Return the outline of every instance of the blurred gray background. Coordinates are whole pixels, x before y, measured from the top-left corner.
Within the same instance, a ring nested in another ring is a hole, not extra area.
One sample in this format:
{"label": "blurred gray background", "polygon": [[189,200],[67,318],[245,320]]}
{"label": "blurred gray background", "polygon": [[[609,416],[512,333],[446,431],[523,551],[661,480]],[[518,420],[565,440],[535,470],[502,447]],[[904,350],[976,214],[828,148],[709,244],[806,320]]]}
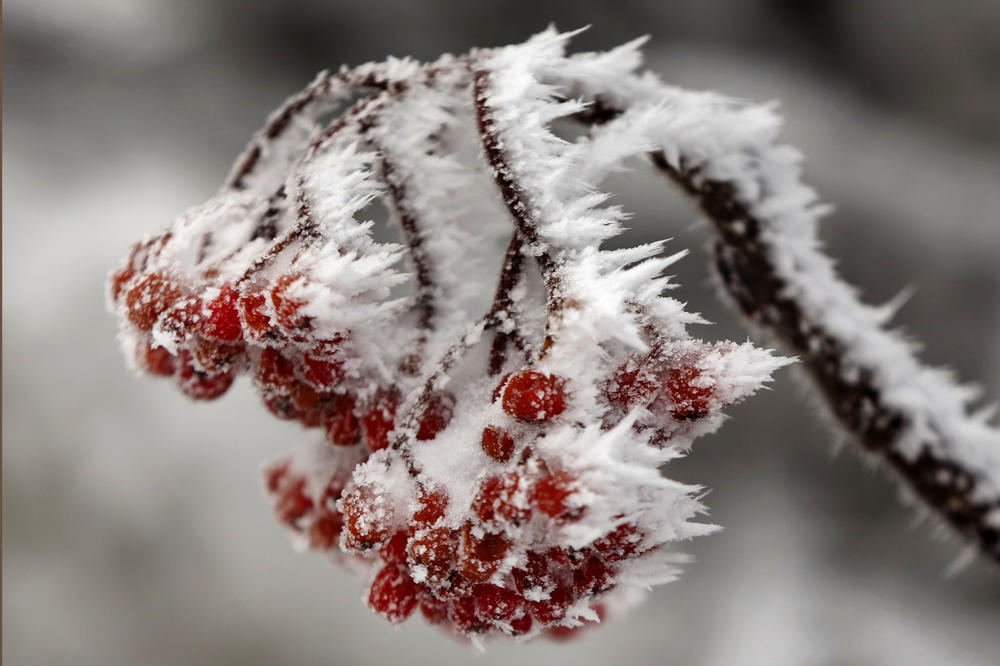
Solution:
{"label": "blurred gray background", "polygon": [[[917,291],[897,321],[925,344],[924,358],[981,383],[992,400],[1000,397],[1000,6],[998,0],[902,0],[584,1],[280,2],[276,0],[8,0],[4,3],[3,210],[3,659],[10,665],[59,664],[553,664],[996,664],[1000,658],[1000,576],[983,562],[946,575],[960,547],[898,501],[898,491],[819,422],[792,373],[783,372],[773,390],[731,411],[734,420],[667,473],[714,489],[706,500],[724,532],[688,544],[698,561],[625,620],[566,644],[494,645],[482,656],[414,620],[395,631],[360,605],[361,582],[315,555],[294,553],[258,491],[257,464],[302,439],[304,433],[265,414],[244,382],[217,404],[190,404],[166,384],[132,378],[119,355],[113,318],[104,311],[103,280],[132,240],[213,194],[236,155],[269,111],[323,68],[405,54],[420,58],[523,40],[552,21],[562,28],[594,25],[574,43],[578,49],[605,48],[649,32],[648,63],[668,81],[757,100],[780,99],[788,119],[785,137],[808,155],[807,180],[838,208],[822,230],[831,252],[868,301],[884,301],[909,284]],[[629,240],[667,236],[696,251],[676,268],[684,300],[719,324],[695,332],[707,338],[745,338],[732,313],[714,300],[700,249],[707,238],[691,205],[649,174],[620,179],[619,200],[637,213]]]}

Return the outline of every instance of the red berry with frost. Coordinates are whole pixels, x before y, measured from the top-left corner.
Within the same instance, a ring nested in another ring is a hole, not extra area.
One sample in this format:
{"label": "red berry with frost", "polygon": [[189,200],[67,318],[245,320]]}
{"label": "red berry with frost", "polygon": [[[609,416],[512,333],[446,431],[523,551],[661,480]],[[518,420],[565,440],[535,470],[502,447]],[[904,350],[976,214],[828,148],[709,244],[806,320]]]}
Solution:
{"label": "red berry with frost", "polygon": [[169,377],[174,375],[177,370],[177,358],[166,349],[162,347],[155,347],[146,341],[141,341],[137,344],[136,353],[136,360],[139,367],[146,373],[151,375]]}
{"label": "red berry with frost", "polygon": [[342,546],[348,550],[365,550],[382,547],[392,536],[393,509],[391,500],[383,493],[370,486],[356,486],[345,494],[338,503],[338,507],[344,517],[345,527],[342,538]]}
{"label": "red berry with frost", "polygon": [[237,306],[238,294],[231,285],[225,283],[220,290],[219,294],[205,304],[205,308],[207,313],[201,331],[203,335],[212,339],[225,342],[234,342],[242,339],[242,327]]}
{"label": "red berry with frost", "polygon": [[325,391],[335,388],[345,377],[343,363],[339,361],[329,361],[318,358],[306,353],[303,357],[303,377],[307,383],[318,390]]}
{"label": "red berry with frost", "polygon": [[479,584],[473,590],[476,613],[480,619],[490,621],[508,621],[517,615],[521,615],[523,611],[524,599],[513,590],[491,584]]}
{"label": "red berry with frost", "polygon": [[527,551],[525,561],[521,567],[513,569],[511,573],[517,590],[522,593],[535,589],[545,589],[551,587],[552,580],[549,570],[549,561],[542,555],[536,551]]}
{"label": "red berry with frost", "polygon": [[265,487],[269,493],[275,493],[284,479],[285,479],[289,471],[287,462],[284,461],[280,463],[274,464],[267,468],[264,473]]}
{"label": "red berry with frost", "polygon": [[418,531],[409,539],[406,548],[406,553],[412,566],[423,567],[426,573],[425,581],[432,586],[440,586],[447,582],[455,566],[456,556],[456,538],[451,529],[444,527],[437,527]]}
{"label": "red berry with frost", "polygon": [[503,429],[493,426],[487,426],[482,433],[481,442],[481,447],[486,454],[497,461],[504,462],[508,461],[513,453],[515,446],[515,442],[512,436]]}
{"label": "red berry with frost", "polygon": [[448,613],[448,618],[455,630],[464,634],[479,633],[488,630],[488,624],[482,621],[477,615],[475,607],[475,600],[471,597],[460,597],[449,604]]}
{"label": "red berry with frost", "polygon": [[604,557],[606,561],[615,562],[632,557],[637,552],[642,541],[642,533],[634,524],[626,523],[617,526],[614,530],[594,541],[592,547]]}
{"label": "red berry with frost", "polygon": [[552,624],[562,619],[565,615],[566,611],[573,602],[572,589],[567,583],[560,581],[549,593],[548,598],[540,601],[529,601],[529,607],[534,618],[544,624]]}
{"label": "red berry with frost", "polygon": [[407,555],[407,544],[409,536],[407,530],[401,530],[394,533],[390,539],[379,551],[379,555],[386,563],[390,563],[402,565],[406,563]]}
{"label": "red berry with frost", "polygon": [[307,530],[307,536],[310,549],[325,551],[335,548],[339,539],[343,526],[343,519],[339,512],[321,508],[315,512]]}
{"label": "red berry with frost", "polygon": [[352,395],[346,394],[334,397],[324,416],[324,424],[326,432],[327,441],[336,446],[351,446],[359,443],[361,435],[360,425],[355,413],[355,401]]}
{"label": "red berry with frost", "polygon": [[530,517],[531,509],[526,504],[526,493],[521,492],[521,476],[516,472],[510,471],[503,474],[489,476],[481,481],[471,507],[474,514],[483,522],[504,521],[517,525],[527,521]]}
{"label": "red berry with frost", "polygon": [[109,278],[109,290],[112,301],[117,302],[126,286],[137,273],[130,264],[113,272]]}
{"label": "red berry with frost", "polygon": [[416,437],[417,441],[425,441],[433,439],[448,426],[452,417],[455,399],[451,393],[433,393],[429,398],[419,422]]}
{"label": "red berry with frost", "polygon": [[533,503],[541,512],[550,517],[568,519],[573,518],[579,511],[567,505],[567,499],[574,492],[576,481],[572,474],[562,470],[558,470],[544,476],[537,480],[532,489],[532,497]]}
{"label": "red berry with frost", "polygon": [[502,407],[505,412],[524,421],[541,422],[550,420],[562,413],[566,408],[564,381],[560,378],[525,369],[512,375],[503,388],[502,397]]}
{"label": "red berry with frost", "polygon": [[438,520],[444,516],[448,503],[448,499],[446,493],[441,490],[429,490],[422,487],[418,492],[416,500],[417,502],[417,507],[413,514],[412,521],[416,527],[425,527],[434,525]]}
{"label": "red berry with frost", "polygon": [[178,386],[182,393],[195,400],[213,400],[222,396],[230,387],[236,377],[232,371],[225,371],[213,374],[206,373],[196,368],[188,351],[182,350],[178,357],[179,369],[177,376]]}
{"label": "red berry with frost", "polygon": [[406,620],[416,607],[418,600],[417,594],[418,588],[405,569],[394,565],[387,565],[378,572],[369,589],[368,604],[373,610],[382,615],[393,624],[398,624]]}
{"label": "red berry with frost", "polygon": [[227,369],[237,363],[243,356],[245,348],[242,342],[230,343],[204,338],[197,338],[192,348],[194,359],[200,367],[209,372],[217,372]]}
{"label": "red berry with frost", "polygon": [[666,387],[672,405],[671,414],[675,419],[688,421],[701,419],[708,415],[709,409],[709,399],[712,394],[712,389],[701,385],[702,373],[698,369],[686,366],[681,368],[672,369],[667,373]]}
{"label": "red berry with frost", "polygon": [[533,621],[531,616],[526,609],[522,611],[521,615],[510,620],[509,619],[510,633],[515,636],[526,634],[530,632],[533,624]]}
{"label": "red berry with frost", "polygon": [[458,572],[470,582],[485,582],[497,571],[511,546],[511,542],[504,535],[487,532],[480,535],[478,530],[468,523],[461,529],[457,564]]}
{"label": "red berry with frost", "polygon": [[150,332],[157,319],[178,300],[182,297],[183,291],[179,284],[174,280],[162,273],[154,272],[140,277],[132,282],[125,296],[126,310],[129,321],[140,330]]}
{"label": "red berry with frost", "polygon": [[296,288],[306,284],[306,280],[300,273],[290,273],[279,276],[271,290],[271,298],[274,305],[275,318],[279,327],[289,334],[299,334],[311,328],[311,318],[303,315],[301,311],[306,301],[293,295]]}
{"label": "red berry with frost", "polygon": [[610,588],[613,582],[613,572],[600,557],[591,555],[585,561],[582,566],[573,572],[573,583],[576,593],[582,595],[599,593]]}
{"label": "red berry with frost", "polygon": [[286,394],[290,392],[292,387],[296,382],[294,374],[294,366],[291,360],[287,358],[279,351],[270,347],[266,347],[261,349],[255,373],[255,378],[264,388]]}
{"label": "red berry with frost", "polygon": [[267,293],[259,288],[245,292],[239,296],[237,303],[245,333],[249,339],[260,341],[277,337],[269,311],[269,301]]}
{"label": "red berry with frost", "polygon": [[369,409],[362,418],[362,430],[365,443],[372,452],[385,448],[389,446],[389,433],[395,428],[395,415],[399,402],[399,394],[394,391],[381,391]]}
{"label": "red berry with frost", "polygon": [[279,521],[288,525],[293,526],[313,508],[313,503],[306,491],[306,479],[298,478],[284,485],[279,489],[275,507],[275,513]]}
{"label": "red berry with frost", "polygon": [[420,609],[423,616],[429,624],[440,624],[448,620],[448,603],[435,599],[429,595],[425,594],[420,596]]}

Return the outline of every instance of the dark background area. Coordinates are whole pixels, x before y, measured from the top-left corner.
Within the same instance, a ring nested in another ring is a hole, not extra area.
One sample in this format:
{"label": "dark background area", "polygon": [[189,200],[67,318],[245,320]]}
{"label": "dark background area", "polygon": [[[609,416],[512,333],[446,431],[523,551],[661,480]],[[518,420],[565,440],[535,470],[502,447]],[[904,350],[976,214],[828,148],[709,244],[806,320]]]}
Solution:
{"label": "dark background area", "polygon": [[[829,251],[868,301],[883,302],[908,285],[916,290],[897,323],[924,343],[923,358],[980,383],[992,400],[1000,394],[1000,1],[915,2],[904,0],[577,2],[320,2],[153,0],[10,0],[4,3],[3,206],[3,658],[9,664],[318,664],[365,663],[790,664],[995,664],[1000,650],[1000,575],[982,561],[951,572],[962,546],[898,499],[898,489],[822,423],[793,371],[780,373],[774,389],[732,410],[733,420],[665,473],[713,489],[706,501],[723,532],[685,545],[697,558],[680,581],[660,588],[624,621],[592,631],[574,643],[492,644],[484,657],[414,620],[395,632],[360,604],[361,582],[315,555],[294,553],[258,491],[257,465],[300,441],[304,433],[267,415],[245,384],[215,405],[192,405],[167,385],[132,379],[117,349],[114,318],[104,311],[103,280],[132,240],[210,196],[265,115],[324,68],[398,55],[421,58],[520,41],[554,21],[562,30],[592,24],[572,47],[600,50],[648,33],[647,64],[669,82],[761,101],[779,99],[787,119],[786,139],[807,154],[806,178],[837,210],[822,227]],[[707,338],[746,338],[733,313],[714,299],[701,249],[708,237],[692,206],[650,173],[617,178],[613,187],[636,216],[626,241],[672,236],[670,247],[696,250],[676,267],[680,298],[718,324],[693,332]]]}

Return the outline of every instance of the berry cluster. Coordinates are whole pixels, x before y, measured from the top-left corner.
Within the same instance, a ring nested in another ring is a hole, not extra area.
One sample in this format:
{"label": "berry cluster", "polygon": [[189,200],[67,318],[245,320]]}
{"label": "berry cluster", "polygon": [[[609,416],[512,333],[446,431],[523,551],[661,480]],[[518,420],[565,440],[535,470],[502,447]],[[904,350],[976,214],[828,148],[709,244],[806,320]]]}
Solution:
{"label": "berry cluster", "polygon": [[[279,521],[303,536],[311,549],[360,558],[374,564],[366,600],[369,606],[392,623],[401,623],[418,609],[427,621],[462,635],[501,633],[515,637],[544,633],[561,638],[606,614],[605,595],[615,589],[620,569],[663,545],[663,540],[623,515],[616,515],[588,545],[565,544],[565,529],[583,521],[594,498],[587,486],[588,470],[545,455],[546,432],[557,426],[572,401],[564,379],[529,368],[505,375],[491,393],[493,421],[481,429],[480,450],[487,457],[465,496],[452,497],[447,478],[436,482],[425,473],[403,481],[396,475],[369,478],[366,474],[345,475],[345,467],[368,457],[338,458],[336,451],[326,453],[327,465],[297,464],[304,471],[293,473],[296,457],[283,458],[265,469],[265,483]],[[674,425],[706,417],[713,402],[712,389],[689,384],[702,374],[691,367],[666,369],[663,354],[642,358],[643,373],[621,366],[604,383],[609,412],[642,404],[658,422],[657,444]],[[660,373],[675,379],[662,387],[645,386],[645,375]],[[324,470],[311,486],[306,473]],[[440,406],[426,411],[437,415]],[[629,368],[640,360],[629,358]],[[658,403],[670,404],[665,412]]]}
{"label": "berry cluster", "polygon": [[[565,101],[580,91],[542,79],[566,61],[559,37],[545,34],[527,44],[424,65],[403,59],[324,75],[271,116],[216,197],[182,217],[163,233],[138,243],[109,281],[109,304],[118,316],[127,353],[141,373],[173,379],[182,392],[197,401],[219,398],[241,373],[249,375],[270,414],[322,433],[316,445],[276,459],[264,469],[264,486],[277,519],[303,545],[370,574],[365,600],[372,610],[396,624],[416,613],[459,636],[563,636],[622,611],[644,589],[677,576],[671,544],[715,529],[698,522],[700,489],[664,479],[658,469],[722,421],[721,409],[754,393],[784,361],[748,344],[706,344],[690,338],[684,326],[700,320],[661,294],[667,282],[659,276],[669,263],[656,244],[611,251],[601,245],[621,229],[624,214],[597,193],[601,179],[649,142],[626,136],[629,123],[611,123],[574,144],[549,132],[554,119],[580,120],[584,106]],[[375,199],[386,205],[399,229],[400,245],[377,243],[363,214]],[[356,100],[325,127],[329,110]],[[483,270],[503,255],[498,277]]]}

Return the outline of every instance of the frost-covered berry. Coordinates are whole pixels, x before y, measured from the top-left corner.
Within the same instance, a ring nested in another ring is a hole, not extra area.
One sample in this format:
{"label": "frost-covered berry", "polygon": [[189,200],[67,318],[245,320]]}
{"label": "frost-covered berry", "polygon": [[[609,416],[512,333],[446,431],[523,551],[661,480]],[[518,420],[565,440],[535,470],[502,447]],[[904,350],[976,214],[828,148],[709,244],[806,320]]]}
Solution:
{"label": "frost-covered berry", "polygon": [[195,400],[213,400],[222,396],[231,386],[235,378],[233,371],[227,370],[216,373],[208,373],[197,368],[189,352],[182,350],[178,358],[179,370],[176,376],[179,387],[182,393]]}
{"label": "frost-covered berry", "polygon": [[373,610],[382,615],[393,624],[398,624],[406,620],[416,607],[418,599],[416,585],[411,578],[405,568],[390,564],[382,568],[376,575],[369,588],[368,603]]}
{"label": "frost-covered berry", "polygon": [[482,528],[474,527],[471,523],[467,523],[460,532],[457,566],[458,572],[466,579],[472,582],[485,582],[498,570],[511,545],[510,540],[502,534],[497,533],[485,532]]}
{"label": "frost-covered berry", "polygon": [[451,573],[455,567],[456,557],[457,538],[452,529],[445,527],[436,527],[419,530],[414,533],[407,543],[406,550],[410,564],[415,572],[419,571],[418,577],[432,586],[441,586],[448,582]]}
{"label": "frost-covered berry", "polygon": [[132,282],[125,296],[125,302],[128,319],[135,326],[142,331],[151,331],[158,318],[183,295],[183,289],[177,281],[162,273],[155,272],[140,276]]}
{"label": "frost-covered berry", "polygon": [[310,385],[318,390],[330,390],[336,387],[344,378],[345,374],[342,362],[335,360],[324,360],[307,353],[303,357],[303,377]]}
{"label": "frost-covered berry", "polygon": [[505,462],[510,459],[515,447],[515,442],[513,437],[509,433],[502,429],[495,426],[487,426],[483,431],[481,439],[481,446],[484,452],[492,458],[500,462]]}
{"label": "frost-covered berry", "polygon": [[708,399],[712,394],[712,389],[698,384],[702,377],[702,373],[694,367],[682,367],[669,370],[667,375],[666,386],[671,404],[671,413],[677,420],[694,420],[702,418],[707,415],[709,407]]}
{"label": "frost-covered berry", "polygon": [[335,396],[324,414],[324,424],[326,431],[327,441],[336,446],[352,446],[359,443],[361,438],[361,430],[359,422],[355,414],[355,399],[349,394]]}
{"label": "frost-covered berry", "polygon": [[393,511],[392,500],[383,493],[370,486],[357,486],[347,492],[338,503],[338,507],[345,519],[345,527],[341,542],[343,548],[350,550],[365,550],[381,548],[393,535]]}
{"label": "frost-covered berry", "polygon": [[238,294],[232,286],[225,284],[220,290],[219,294],[205,304],[207,314],[202,325],[201,333],[211,339],[226,342],[234,342],[242,339],[242,327],[237,306]]}
{"label": "frost-covered berry", "polygon": [[149,342],[141,341],[136,346],[136,363],[145,372],[151,375],[169,377],[174,375],[177,370],[177,358],[166,349],[158,346],[152,346]]}
{"label": "frost-covered berry", "polygon": [[301,313],[306,301],[294,296],[294,290],[306,283],[305,277],[297,273],[288,273],[279,277],[272,288],[270,294],[274,306],[275,318],[280,328],[286,333],[292,335],[300,335],[311,328],[311,318]]}
{"label": "frost-covered berry", "polygon": [[504,386],[502,396],[502,406],[505,412],[524,421],[541,422],[550,420],[562,413],[566,408],[566,399],[563,380],[557,377],[529,370],[524,370],[512,375]]}
{"label": "frost-covered berry", "polygon": [[580,511],[571,507],[566,501],[574,491],[575,480],[571,473],[560,470],[545,475],[536,480],[532,488],[532,500],[534,505],[543,513],[552,518],[558,518],[569,519],[575,517]]}
{"label": "frost-covered berry", "polygon": [[392,390],[384,390],[379,393],[362,418],[362,430],[365,443],[372,452],[385,448],[389,445],[389,433],[395,428],[395,415],[399,402],[399,396],[397,392]]}

